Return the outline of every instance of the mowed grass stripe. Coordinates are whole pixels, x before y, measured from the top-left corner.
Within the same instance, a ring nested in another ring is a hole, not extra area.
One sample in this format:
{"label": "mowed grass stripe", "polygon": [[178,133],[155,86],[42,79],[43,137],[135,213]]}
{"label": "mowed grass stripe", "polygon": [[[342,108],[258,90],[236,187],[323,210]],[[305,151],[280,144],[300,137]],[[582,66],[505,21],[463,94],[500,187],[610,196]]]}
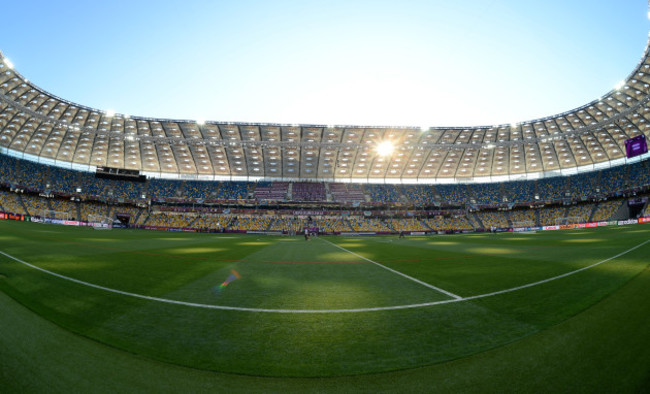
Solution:
{"label": "mowed grass stripe", "polygon": [[[427,287],[453,297],[453,300],[432,301],[413,304],[396,305],[383,307],[366,307],[331,309],[326,308],[320,309],[306,309],[274,308],[232,306],[192,302],[166,298],[154,297],[115,289],[87,282],[56,273],[26,262],[20,259],[1,251],[0,254],[22,264],[47,274],[85,286],[130,297],[139,298],[147,300],[199,308],[272,313],[329,313],[362,312],[389,310],[408,309],[484,298],[516,291],[543,284],[575,274],[597,266],[627,254],[646,245],[650,240],[647,240],[616,255],[584,267],[553,277],[515,287],[477,295],[462,297],[449,293],[443,290],[402,274],[389,268],[389,271],[405,277],[418,284],[423,284]],[[201,279],[203,293],[213,293],[218,282],[214,283],[211,278],[207,278],[209,282],[206,287],[205,277]],[[300,299],[290,295],[286,301],[279,304],[285,305],[293,300]],[[268,294],[261,293],[264,298],[270,298]],[[330,245],[338,246],[328,241],[323,240]],[[245,299],[251,299],[249,295],[245,294]],[[365,258],[354,253],[350,253],[358,257]],[[313,293],[313,287],[310,287],[310,292]],[[386,268],[379,263],[374,264]],[[315,300],[323,300],[319,296]],[[269,278],[267,273],[263,278]],[[338,247],[345,251],[350,252],[343,248]],[[372,300],[369,296],[365,299]],[[196,294],[191,292],[194,297]]]}
{"label": "mowed grass stripe", "polygon": [[178,392],[226,391],[231,392],[327,392],[338,393],[342,391],[371,392],[403,391],[408,392],[504,392],[508,391],[529,392],[637,392],[650,389],[650,337],[646,333],[650,317],[645,311],[650,294],[650,271],[646,271],[610,297],[574,318],[543,332],[500,348],[473,356],[429,367],[379,374],[322,379],[274,378],[223,374],[180,367],[135,356],[70,333],[31,312],[8,297],[1,295],[3,334],[0,338],[0,348],[4,357],[0,358],[0,381],[7,392],[129,392],[133,391]]}
{"label": "mowed grass stripe", "polygon": [[[140,355],[196,368],[246,374],[274,376],[330,376],[378,372],[423,366],[480,352],[513,342],[566,320],[614,292],[648,264],[646,249],[641,247],[598,268],[519,291],[484,298],[412,309],[338,314],[261,314],[196,308],[129,298],[88,288],[47,276],[25,266],[0,259],[0,272],[7,277],[0,279],[0,288],[41,315],[76,332]],[[606,238],[598,252],[611,252],[589,262],[594,263],[647,240],[649,226],[632,226],[630,230],[610,229],[621,236],[608,241],[607,233],[599,233],[598,238]],[[232,284],[233,295],[247,296],[250,292],[237,287],[247,278],[264,276],[258,263],[251,263],[251,272]],[[336,272],[341,269],[366,267],[382,272],[369,264],[313,265]],[[267,268],[286,269],[285,276],[302,272],[303,265],[265,264]],[[392,280],[382,292],[397,295],[404,281],[397,285],[393,274],[385,272]],[[388,258],[397,258],[410,251],[410,247],[381,251]],[[131,281],[146,281],[147,269],[156,265],[149,261]],[[182,278],[164,294],[181,289],[193,280]],[[33,248],[32,243],[12,240],[11,249]],[[310,283],[297,275],[291,286],[302,284],[307,295]],[[159,268],[177,267],[179,261],[162,261]],[[261,247],[249,254],[277,253]],[[113,275],[113,269],[100,269],[96,274]],[[314,242],[293,242],[298,246],[313,247]],[[316,274],[324,280],[333,273],[326,271]],[[449,237],[461,242],[458,247],[461,254],[464,237]],[[476,242],[473,237],[466,237],[471,248]],[[44,245],[40,254],[46,258],[49,254]],[[57,228],[64,238],[68,228]],[[139,234],[122,233],[131,239]],[[112,236],[119,238],[121,231],[114,231]],[[9,245],[0,239],[1,248]],[[274,243],[280,239],[263,238]],[[432,291],[412,283],[428,293]],[[539,243],[546,238],[536,235]],[[256,242],[255,238],[249,237],[245,240]],[[562,242],[557,233],[555,242]]]}
{"label": "mowed grass stripe", "polygon": [[390,268],[375,261],[371,260],[356,253],[348,250],[327,240],[322,240],[329,244],[346,252],[361,258],[382,268],[402,277],[424,286],[444,294],[454,299],[461,299],[461,297],[445,290],[424,282],[420,280]]}
{"label": "mowed grass stripe", "polygon": [[[391,237],[343,238],[332,241],[389,267],[421,280],[462,296],[473,296],[515,287],[563,274],[591,264],[642,242],[650,236],[647,226],[635,226],[637,233],[629,233],[612,228],[598,229],[592,233],[565,231],[547,232],[525,235],[503,233],[499,234],[417,237],[402,239]],[[399,251],[400,259],[390,260],[395,252]],[[590,242],[566,242],[578,240]]]}

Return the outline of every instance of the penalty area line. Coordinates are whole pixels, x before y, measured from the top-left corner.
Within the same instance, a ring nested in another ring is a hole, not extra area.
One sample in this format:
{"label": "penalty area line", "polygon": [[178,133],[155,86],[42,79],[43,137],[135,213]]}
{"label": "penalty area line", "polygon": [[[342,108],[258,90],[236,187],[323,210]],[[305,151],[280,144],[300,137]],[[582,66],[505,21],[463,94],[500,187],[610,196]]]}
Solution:
{"label": "penalty area line", "polygon": [[444,294],[457,300],[464,299],[462,297],[450,292],[430,284],[422,281],[393,269],[372,260],[358,254],[349,250],[329,241],[319,237],[323,241],[329,244],[346,252],[362,259],[378,266],[393,273],[401,276],[412,281],[429,288]]}

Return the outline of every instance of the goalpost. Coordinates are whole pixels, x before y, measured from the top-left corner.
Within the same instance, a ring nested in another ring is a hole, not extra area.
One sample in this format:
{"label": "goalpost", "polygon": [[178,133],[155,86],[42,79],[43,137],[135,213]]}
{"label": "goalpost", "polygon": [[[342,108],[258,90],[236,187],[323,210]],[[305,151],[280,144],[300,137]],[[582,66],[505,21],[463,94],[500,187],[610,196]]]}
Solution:
{"label": "goalpost", "polygon": [[107,216],[92,214],[88,214],[88,225],[96,230],[111,230],[113,225],[113,220]]}
{"label": "goalpost", "polygon": [[556,218],[555,221],[555,225],[565,225],[583,223],[585,222],[584,218],[579,216],[568,216],[566,217]]}
{"label": "goalpost", "polygon": [[[536,227],[536,223],[533,221],[528,220],[524,221],[513,221],[513,229],[524,229],[534,227]],[[534,233],[537,231],[527,230],[518,231],[521,233],[521,232],[526,233]]]}
{"label": "goalpost", "polygon": [[40,212],[40,217],[43,219],[50,219],[69,220],[69,216],[70,216],[68,211],[59,211],[47,209],[42,209]]}

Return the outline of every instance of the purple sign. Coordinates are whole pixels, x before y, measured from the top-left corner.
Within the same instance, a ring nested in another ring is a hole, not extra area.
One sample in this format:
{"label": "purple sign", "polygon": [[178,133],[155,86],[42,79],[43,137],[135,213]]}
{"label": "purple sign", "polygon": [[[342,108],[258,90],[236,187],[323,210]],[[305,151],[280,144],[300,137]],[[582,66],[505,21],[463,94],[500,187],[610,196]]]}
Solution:
{"label": "purple sign", "polygon": [[645,135],[640,135],[627,140],[625,142],[627,158],[631,158],[648,152],[647,144]]}

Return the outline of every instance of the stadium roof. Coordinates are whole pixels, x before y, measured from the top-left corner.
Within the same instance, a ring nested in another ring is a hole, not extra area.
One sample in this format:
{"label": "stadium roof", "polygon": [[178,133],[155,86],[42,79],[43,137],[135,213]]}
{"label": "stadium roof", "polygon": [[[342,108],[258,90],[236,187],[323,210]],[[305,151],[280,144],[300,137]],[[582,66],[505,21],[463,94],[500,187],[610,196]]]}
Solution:
{"label": "stadium roof", "polygon": [[[138,170],[150,177],[211,180],[294,180],[383,183],[423,183],[490,182],[573,174],[627,163],[624,144],[627,139],[643,134],[650,138],[647,122],[650,117],[650,59],[647,45],[645,54],[634,71],[612,91],[581,107],[553,116],[519,123],[493,126],[432,128],[325,125],[209,122],[138,117],[98,110],[64,100],[39,88],[13,69],[12,64],[0,52],[0,152],[52,165],[93,172],[97,166]],[[385,152],[377,151],[380,144]]]}

